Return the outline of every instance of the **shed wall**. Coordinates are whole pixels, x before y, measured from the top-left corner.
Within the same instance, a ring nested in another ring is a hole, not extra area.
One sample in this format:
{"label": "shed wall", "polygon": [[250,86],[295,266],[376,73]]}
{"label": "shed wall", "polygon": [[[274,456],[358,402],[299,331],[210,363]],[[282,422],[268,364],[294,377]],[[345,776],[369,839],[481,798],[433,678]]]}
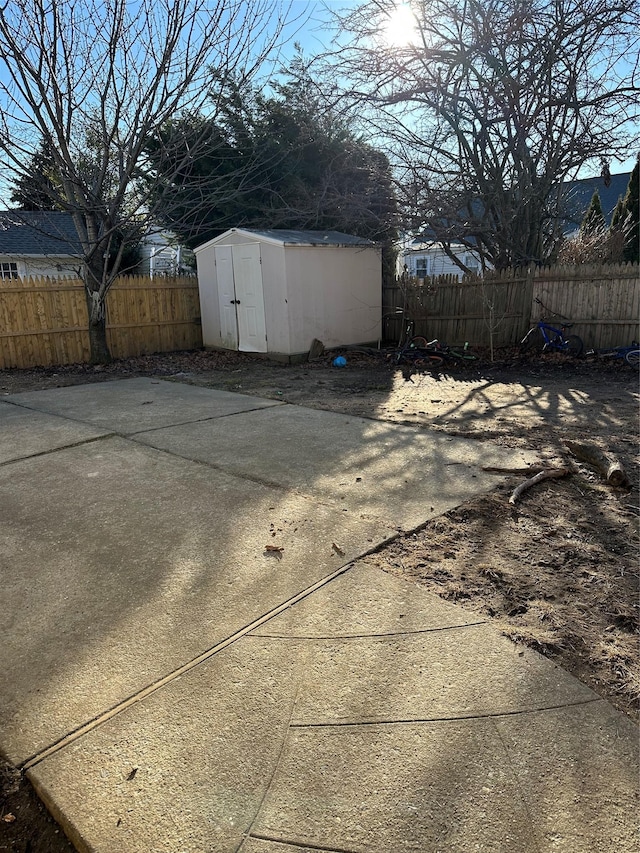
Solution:
{"label": "shed wall", "polygon": [[382,296],[380,249],[370,247],[307,247],[287,246],[285,251],[291,355],[308,351],[313,340],[317,338],[328,348],[345,345],[378,341],[381,335]]}

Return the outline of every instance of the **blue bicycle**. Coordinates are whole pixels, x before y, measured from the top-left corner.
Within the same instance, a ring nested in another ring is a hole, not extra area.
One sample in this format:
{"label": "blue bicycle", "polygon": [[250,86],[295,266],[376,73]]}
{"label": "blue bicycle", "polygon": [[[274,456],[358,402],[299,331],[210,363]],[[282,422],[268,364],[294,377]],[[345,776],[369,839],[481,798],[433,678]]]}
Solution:
{"label": "blue bicycle", "polygon": [[[552,326],[543,317],[530,329],[520,343],[521,352],[533,351],[546,352],[552,351],[561,352],[577,358],[582,353],[584,346],[581,338],[576,335],[566,335],[565,332],[572,327],[572,323],[562,322],[559,328]],[[540,300],[534,300],[543,308],[545,307]]]}
{"label": "blue bicycle", "polygon": [[634,340],[630,345],[626,345],[610,348],[595,350],[591,350],[585,354],[588,356],[596,356],[601,359],[622,360],[633,367],[640,367],[640,342]]}

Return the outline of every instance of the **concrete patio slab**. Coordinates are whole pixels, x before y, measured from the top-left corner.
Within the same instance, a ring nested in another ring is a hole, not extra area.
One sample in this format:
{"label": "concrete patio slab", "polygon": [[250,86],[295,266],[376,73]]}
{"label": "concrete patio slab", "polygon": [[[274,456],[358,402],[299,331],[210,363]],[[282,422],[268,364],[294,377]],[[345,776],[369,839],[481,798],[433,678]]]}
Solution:
{"label": "concrete patio slab", "polygon": [[[533,651],[521,649],[498,635],[493,626],[476,625],[445,630],[399,636],[369,637],[316,641],[310,656],[292,721],[293,725],[322,724],[369,723],[412,719],[427,720],[485,716],[519,712],[596,700],[598,695]],[[423,600],[425,610],[430,602]]]}
{"label": "concrete patio slab", "polygon": [[[565,710],[561,736],[571,744],[558,763],[571,773],[567,784],[557,768],[550,780],[544,776],[556,758],[553,725],[560,720],[560,711],[517,715],[522,739],[516,744],[504,739],[503,732],[515,717],[361,726],[314,727],[291,729],[268,793],[252,829],[253,836],[332,850],[380,852],[401,851],[460,853],[482,850],[504,853],[589,853],[612,850],[634,853],[637,849],[636,827],[637,785],[632,756],[619,747],[599,743],[590,756],[584,733],[611,719],[611,707],[601,700],[582,708]],[[536,793],[547,793],[539,815]],[[606,810],[617,796],[612,812]],[[597,803],[597,791],[604,797]]]}
{"label": "concrete patio slab", "polygon": [[400,853],[466,853],[477,850],[505,853],[637,853],[638,743],[636,726],[551,662],[514,646],[474,615],[377,570],[358,557],[402,528],[415,525],[496,484],[482,465],[522,466],[524,454],[417,430],[153,380],[131,380],[13,396],[33,423],[42,422],[45,437],[29,436],[29,458],[14,459],[15,438],[0,472],[0,503],[3,508],[3,555],[11,570],[3,577],[2,666],[0,692],[0,748],[13,762],[25,764],[33,783],[80,851],[100,853]]}
{"label": "concrete patio slab", "polygon": [[87,441],[107,435],[108,431],[70,421],[68,419],[35,411],[0,401],[0,464]]}
{"label": "concrete patio slab", "polygon": [[432,595],[425,607],[424,588],[392,576],[368,565],[366,556],[352,566],[348,571],[316,591],[313,595],[298,602],[253,631],[251,636],[327,638],[394,635],[483,623],[483,618]]}
{"label": "concrete patio slab", "polygon": [[[33,767],[28,774],[80,850],[113,851],[250,851],[255,841],[239,846],[243,838],[331,851],[448,850],[461,852],[476,849],[531,853],[555,848],[538,843],[546,830],[538,827],[535,790],[544,796],[551,755],[540,756],[559,723],[567,754],[557,754],[561,766],[572,760],[570,786],[593,770],[591,755],[578,742],[580,726],[590,716],[586,730],[605,724],[601,743],[611,738],[612,708],[596,698],[586,706],[521,714],[522,696],[514,696],[503,675],[488,667],[486,693],[506,690],[503,707],[515,699],[509,715],[407,722],[398,716],[382,724],[325,725],[327,711],[317,702],[318,718],[306,701],[309,691],[323,690],[317,681],[318,641],[246,637],[139,703],[132,706]],[[373,719],[386,695],[408,695],[401,712],[416,717],[421,710],[420,692],[438,693],[442,679],[403,665],[400,655],[395,672],[385,671],[384,695],[368,690],[371,671],[362,669],[351,673],[352,692],[364,718]],[[618,780],[610,795],[618,797],[617,815],[629,814],[634,791],[633,757],[627,731],[622,745],[597,746],[596,769]],[[555,803],[548,795],[544,820],[572,839],[582,830],[562,797]],[[478,686],[471,669],[479,669],[478,660],[458,662],[450,676],[464,695]],[[469,633],[481,661],[492,655],[496,632],[470,627],[455,630]],[[575,680],[559,669],[553,699],[570,698]],[[591,820],[594,835],[582,835],[584,852],[601,835],[602,821]],[[619,850],[631,853],[630,834],[620,819]],[[320,675],[327,695],[336,681],[331,667]],[[595,795],[599,782],[594,774],[589,783]],[[385,660],[368,662],[382,671]],[[558,769],[552,787],[563,784]],[[543,658],[538,673],[544,687]],[[537,686],[533,677],[528,688],[535,693]],[[424,607],[433,597],[424,592]]]}
{"label": "concrete patio slab", "polygon": [[628,853],[638,850],[640,740],[637,727],[604,700],[580,706],[554,709],[540,714],[527,714],[496,718],[495,727],[509,756],[510,765],[519,782],[520,795],[529,814],[535,815],[536,834],[541,850],[582,853],[597,851],[624,851]]}
{"label": "concrete patio slab", "polygon": [[125,434],[206,419],[222,417],[259,408],[269,408],[284,405],[279,402],[157,379],[135,378],[9,395],[3,399],[28,408],[91,424],[107,431]]}
{"label": "concrete patio slab", "polygon": [[137,440],[168,451],[220,467],[239,476],[250,476],[264,482],[317,495],[326,501],[341,502],[355,512],[386,519],[404,529],[411,529],[474,495],[488,491],[496,485],[496,475],[481,470],[485,466],[521,467],[536,460],[534,455],[468,439],[453,438],[440,433],[328,412],[285,405],[251,412],[233,419],[233,433],[230,441],[229,422],[212,420],[136,435]]}
{"label": "concrete patio slab", "polygon": [[[159,452],[117,436],[0,467],[0,503],[3,507],[4,563],[12,568],[3,581],[4,618],[0,624],[4,663],[0,677],[0,726],[2,747],[14,762],[19,762],[218,643],[393,533],[391,528],[334,507],[317,504],[314,499],[277,490]],[[284,548],[280,555],[265,553],[266,545]],[[332,546],[339,541],[341,554]]]}
{"label": "concrete patio slab", "polygon": [[[301,847],[296,844],[292,844],[288,842],[278,842],[250,837],[245,840],[241,849],[242,853],[309,853],[309,847]],[[313,849],[314,853],[335,853],[335,850],[331,851],[326,848],[314,847]]]}
{"label": "concrete patio slab", "polygon": [[285,660],[271,653],[273,643],[261,647],[255,643],[249,646],[236,644],[121,714],[31,769],[28,776],[78,849],[108,853],[178,853],[182,851],[235,852],[260,809],[285,740],[305,656],[294,653]]}
{"label": "concrete patio slab", "polygon": [[399,851],[458,853],[481,850],[511,853],[539,853],[531,820],[523,804],[504,749],[491,721],[470,720],[355,727],[319,727],[291,730],[267,796],[252,831],[259,837],[339,850],[384,853]]}

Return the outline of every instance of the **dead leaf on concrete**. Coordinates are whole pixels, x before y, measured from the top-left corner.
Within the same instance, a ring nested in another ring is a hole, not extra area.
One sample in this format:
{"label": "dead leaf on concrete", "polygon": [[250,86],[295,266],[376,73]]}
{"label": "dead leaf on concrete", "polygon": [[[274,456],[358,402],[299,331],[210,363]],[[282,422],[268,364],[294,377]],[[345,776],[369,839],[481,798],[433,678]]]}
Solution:
{"label": "dead leaf on concrete", "polygon": [[280,546],[266,544],[264,552],[266,556],[273,556],[278,559],[282,559],[284,548]]}

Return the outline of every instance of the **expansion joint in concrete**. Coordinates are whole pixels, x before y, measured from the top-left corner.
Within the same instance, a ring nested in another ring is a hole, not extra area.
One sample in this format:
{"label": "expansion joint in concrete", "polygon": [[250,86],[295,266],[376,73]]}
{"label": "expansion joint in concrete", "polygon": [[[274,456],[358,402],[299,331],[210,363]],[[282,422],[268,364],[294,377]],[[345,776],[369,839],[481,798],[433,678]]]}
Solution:
{"label": "expansion joint in concrete", "polygon": [[256,833],[252,833],[246,837],[253,839],[274,843],[287,847],[291,847],[297,850],[322,851],[320,853],[360,853],[352,848],[336,847],[333,846],[329,847],[325,844],[317,844],[300,840],[289,839],[282,836],[269,835]]}
{"label": "expansion joint in concrete", "polygon": [[428,634],[435,634],[464,629],[488,624],[487,620],[480,620],[459,625],[442,626],[430,628],[391,632],[346,634],[321,635],[275,634],[268,634],[257,631],[252,633],[249,638],[284,640],[333,641],[365,639],[392,639],[400,637]]}
{"label": "expansion joint in concrete", "polygon": [[290,729],[351,728],[416,724],[414,725],[480,720],[493,720],[540,713],[578,706],[583,706],[606,701],[597,696],[593,698],[564,703],[545,705],[508,711],[490,712],[482,714],[466,714],[432,717],[412,717],[388,719],[369,719],[336,721],[296,722],[291,723]]}
{"label": "expansion joint in concrete", "polygon": [[9,466],[30,459],[49,456],[65,450],[76,448],[99,442],[110,438],[117,437],[117,433],[106,433],[101,435],[73,442],[52,448],[28,454],[24,456],[16,457],[0,462],[0,468]]}
{"label": "expansion joint in concrete", "polygon": [[[172,422],[170,426],[172,429],[178,427],[210,421],[218,421],[251,413],[258,412],[285,405],[283,402],[273,401],[273,404],[269,406],[264,405],[239,411],[234,411],[212,416],[208,416],[179,422]],[[165,430],[169,427],[165,424],[155,427],[149,427],[139,430],[119,434],[124,438],[131,438],[136,436]]]}
{"label": "expansion joint in concrete", "polygon": [[186,663],[87,722],[78,727],[44,749],[28,758],[18,766],[20,770],[26,771],[50,756],[56,753],[113,718],[132,706],[156,692],[233,644],[253,630],[273,618],[344,573],[354,564],[350,561],[269,611],[217,644],[203,652]]}

